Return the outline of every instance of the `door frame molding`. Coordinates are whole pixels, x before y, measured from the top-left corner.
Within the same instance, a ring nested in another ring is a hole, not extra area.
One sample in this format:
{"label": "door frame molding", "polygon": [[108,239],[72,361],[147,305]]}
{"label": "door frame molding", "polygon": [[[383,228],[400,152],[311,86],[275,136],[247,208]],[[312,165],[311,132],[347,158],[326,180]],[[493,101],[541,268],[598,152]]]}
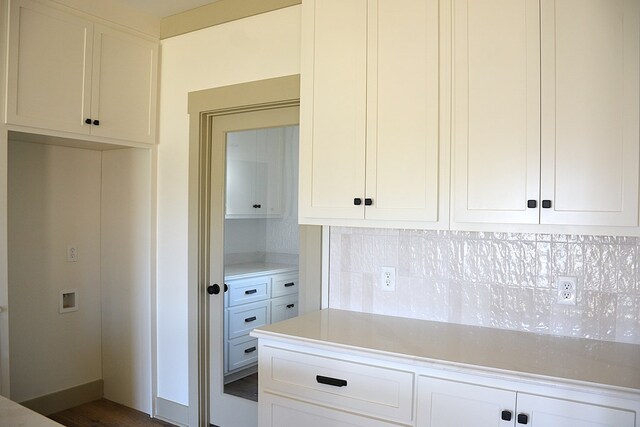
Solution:
{"label": "door frame molding", "polygon": [[[188,95],[189,133],[189,179],[188,202],[188,341],[189,427],[209,427],[209,408],[209,301],[206,289],[210,283],[210,231],[212,151],[211,142],[215,116],[296,106],[300,105],[300,75],[288,76],[192,92]],[[310,271],[318,272],[317,283],[320,284],[321,233],[318,229],[311,239],[317,242],[317,254],[312,254]],[[311,291],[304,302],[301,297],[300,308],[302,312],[320,308],[320,287],[316,290]],[[301,270],[305,268],[303,258],[301,256]],[[302,279],[300,293],[304,291],[304,283]]]}

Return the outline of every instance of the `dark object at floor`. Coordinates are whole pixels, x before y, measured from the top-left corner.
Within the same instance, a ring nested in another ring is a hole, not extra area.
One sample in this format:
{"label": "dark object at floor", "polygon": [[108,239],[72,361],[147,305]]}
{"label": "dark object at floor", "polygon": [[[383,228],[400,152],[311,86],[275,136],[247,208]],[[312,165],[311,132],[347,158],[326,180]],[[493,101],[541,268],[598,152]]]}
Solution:
{"label": "dark object at floor", "polygon": [[224,387],[224,392],[229,394],[250,400],[257,402],[258,400],[258,373],[253,374],[248,376],[227,384]]}
{"label": "dark object at floor", "polygon": [[166,427],[175,427],[174,425],[158,420],[152,419],[146,414],[119,404],[103,399],[102,399],[50,415],[49,418],[67,427],[157,427],[161,426]]}

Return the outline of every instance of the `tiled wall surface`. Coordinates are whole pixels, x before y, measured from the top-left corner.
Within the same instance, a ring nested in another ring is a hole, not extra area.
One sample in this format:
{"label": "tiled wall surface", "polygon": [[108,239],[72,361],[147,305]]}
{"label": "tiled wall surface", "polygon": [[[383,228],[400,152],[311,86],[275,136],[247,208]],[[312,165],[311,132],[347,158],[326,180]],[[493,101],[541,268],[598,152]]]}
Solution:
{"label": "tiled wall surface", "polygon": [[[638,259],[640,252],[640,239],[635,237],[570,236],[564,235],[398,230],[332,227],[330,234],[330,277],[329,306],[335,308],[499,328],[640,344],[640,278]],[[561,275],[578,276],[577,306],[556,305],[555,279]],[[396,292],[382,292],[380,266],[396,266]]]}

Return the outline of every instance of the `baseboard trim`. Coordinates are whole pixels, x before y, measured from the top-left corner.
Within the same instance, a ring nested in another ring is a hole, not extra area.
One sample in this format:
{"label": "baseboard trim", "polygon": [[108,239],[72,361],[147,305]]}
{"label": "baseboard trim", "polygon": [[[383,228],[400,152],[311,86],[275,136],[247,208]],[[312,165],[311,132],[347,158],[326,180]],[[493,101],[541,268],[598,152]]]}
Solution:
{"label": "baseboard trim", "polygon": [[189,407],[178,403],[160,398],[161,397],[156,397],[156,413],[154,418],[183,427],[188,427],[189,421]]}
{"label": "baseboard trim", "polygon": [[38,413],[46,416],[58,412],[93,401],[103,398],[104,381],[101,379],[95,381],[56,392],[26,401],[20,402],[20,404]]}

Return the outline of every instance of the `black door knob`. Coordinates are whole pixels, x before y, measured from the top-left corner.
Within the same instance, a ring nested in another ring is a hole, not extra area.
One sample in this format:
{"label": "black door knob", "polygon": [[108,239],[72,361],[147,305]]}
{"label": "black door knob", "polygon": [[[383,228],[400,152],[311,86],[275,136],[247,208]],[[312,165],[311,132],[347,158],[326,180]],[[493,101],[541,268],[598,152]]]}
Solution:
{"label": "black door knob", "polygon": [[212,295],[216,295],[220,293],[220,287],[218,284],[208,285],[207,290],[208,294]]}
{"label": "black door knob", "polygon": [[228,286],[225,282],[224,287],[224,292],[227,292],[228,290]]}
{"label": "black door knob", "polygon": [[100,121],[98,120],[93,120],[93,125],[98,126],[100,125]]}

